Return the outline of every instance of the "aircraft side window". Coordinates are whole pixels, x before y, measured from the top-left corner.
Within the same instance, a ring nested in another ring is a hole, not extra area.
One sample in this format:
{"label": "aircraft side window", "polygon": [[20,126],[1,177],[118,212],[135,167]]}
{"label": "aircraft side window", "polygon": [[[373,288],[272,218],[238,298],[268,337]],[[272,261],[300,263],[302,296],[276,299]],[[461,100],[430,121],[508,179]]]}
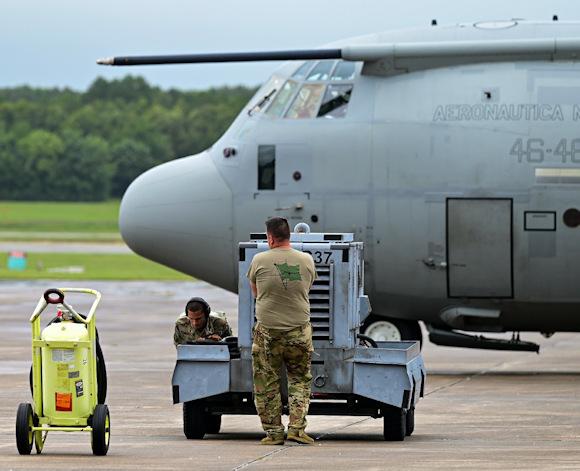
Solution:
{"label": "aircraft side window", "polygon": [[298,85],[296,81],[288,80],[282,87],[282,88],[267,110],[265,114],[273,117],[280,117],[286,108],[287,105],[294,94]]}
{"label": "aircraft side window", "polygon": [[318,117],[333,118],[343,118],[346,114],[353,87],[353,84],[332,84],[328,86],[318,113]]}
{"label": "aircraft side window", "polygon": [[331,74],[333,68],[336,62],[332,60],[322,60],[316,65],[308,75],[307,81],[321,81],[328,80]]}
{"label": "aircraft side window", "polygon": [[331,79],[332,81],[341,80],[353,80],[355,73],[355,63],[346,61],[339,61],[337,66],[334,71]]}
{"label": "aircraft side window", "polygon": [[312,118],[316,116],[321,98],[324,92],[325,84],[304,84],[298,93],[294,101],[286,114],[286,117],[292,119],[301,119]]}
{"label": "aircraft side window", "polygon": [[292,77],[298,80],[302,80],[306,78],[308,72],[312,67],[313,66],[313,62],[311,61],[307,61],[302,64],[294,73]]}
{"label": "aircraft side window", "polygon": [[258,145],[258,190],[274,190],[275,188],[275,145]]}

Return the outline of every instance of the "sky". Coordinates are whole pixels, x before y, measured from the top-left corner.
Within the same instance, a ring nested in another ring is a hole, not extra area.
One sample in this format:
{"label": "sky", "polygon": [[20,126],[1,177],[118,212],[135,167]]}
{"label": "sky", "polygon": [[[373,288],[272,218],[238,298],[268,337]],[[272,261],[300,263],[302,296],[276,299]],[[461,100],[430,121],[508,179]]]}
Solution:
{"label": "sky", "polygon": [[38,87],[66,87],[83,91],[99,76],[109,79],[118,78],[128,74],[143,76],[148,82],[166,89],[173,88],[187,90],[240,85],[255,86],[265,81],[278,63],[251,63],[151,66],[124,68],[97,66],[96,59],[109,56],[300,49],[314,48],[339,39],[387,30],[428,26],[433,18],[441,25],[490,20],[521,18],[532,20],[550,20],[555,13],[562,20],[580,20],[580,2],[573,0],[295,0],[285,2],[270,0],[165,0],[161,1],[139,0],[0,0],[0,88],[27,85]]}

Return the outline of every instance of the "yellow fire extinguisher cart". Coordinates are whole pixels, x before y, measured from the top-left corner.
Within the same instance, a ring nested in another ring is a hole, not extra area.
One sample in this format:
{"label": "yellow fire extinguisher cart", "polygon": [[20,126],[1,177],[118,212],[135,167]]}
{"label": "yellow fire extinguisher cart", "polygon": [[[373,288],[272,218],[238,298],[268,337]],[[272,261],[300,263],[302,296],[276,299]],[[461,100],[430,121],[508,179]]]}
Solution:
{"label": "yellow fire extinguisher cart", "polygon": [[[32,328],[32,381],[33,403],[21,403],[18,409],[16,423],[16,435],[17,447],[20,454],[30,454],[34,443],[37,453],[41,453],[48,431],[81,432],[90,432],[92,449],[95,455],[105,455],[109,449],[110,431],[110,420],[108,408],[105,404],[99,404],[98,398],[95,313],[102,295],[96,290],[76,288],[48,289],[41,298],[30,320]],[[65,300],[65,293],[82,293],[94,296],[94,300],[86,319],[78,313]],[[68,313],[68,317],[62,317],[61,322],[49,324],[41,333],[40,317],[42,313],[50,304],[61,304]]]}

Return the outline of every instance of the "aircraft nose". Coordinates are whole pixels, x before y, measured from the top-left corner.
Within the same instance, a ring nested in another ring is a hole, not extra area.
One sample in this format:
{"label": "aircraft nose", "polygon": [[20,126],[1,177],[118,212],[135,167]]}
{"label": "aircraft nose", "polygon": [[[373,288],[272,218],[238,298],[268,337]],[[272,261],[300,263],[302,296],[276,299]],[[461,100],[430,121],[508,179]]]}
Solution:
{"label": "aircraft nose", "polygon": [[153,168],[140,176],[130,185],[122,199],[119,218],[120,233],[127,244],[137,254],[185,273],[231,290],[236,288],[234,269],[232,222],[232,192],[220,175],[208,152],[172,161]]}

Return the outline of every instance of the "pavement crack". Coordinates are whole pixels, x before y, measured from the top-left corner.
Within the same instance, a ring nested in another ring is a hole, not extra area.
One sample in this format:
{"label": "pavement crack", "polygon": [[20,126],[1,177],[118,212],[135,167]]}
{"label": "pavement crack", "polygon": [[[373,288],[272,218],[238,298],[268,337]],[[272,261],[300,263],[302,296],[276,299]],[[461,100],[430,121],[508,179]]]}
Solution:
{"label": "pavement crack", "polygon": [[[253,464],[275,455],[289,450],[297,447],[301,447],[301,445],[285,445],[276,450],[270,452],[251,460],[239,465],[231,470],[236,471],[244,469]],[[315,441],[319,441],[325,437],[333,434],[339,431],[366,421],[370,419],[370,417],[366,417],[366,418],[341,426],[335,428],[327,432],[315,437]]]}
{"label": "pavement crack", "polygon": [[263,460],[267,458],[283,452],[293,447],[291,446],[287,445],[277,449],[246,462],[232,469],[232,471],[236,471],[244,469],[253,464]]}
{"label": "pavement crack", "polygon": [[347,428],[361,423],[371,419],[371,417],[366,417],[366,418],[355,421],[346,425],[337,427],[329,431],[318,436],[315,440],[319,440],[338,431],[343,430]]}

